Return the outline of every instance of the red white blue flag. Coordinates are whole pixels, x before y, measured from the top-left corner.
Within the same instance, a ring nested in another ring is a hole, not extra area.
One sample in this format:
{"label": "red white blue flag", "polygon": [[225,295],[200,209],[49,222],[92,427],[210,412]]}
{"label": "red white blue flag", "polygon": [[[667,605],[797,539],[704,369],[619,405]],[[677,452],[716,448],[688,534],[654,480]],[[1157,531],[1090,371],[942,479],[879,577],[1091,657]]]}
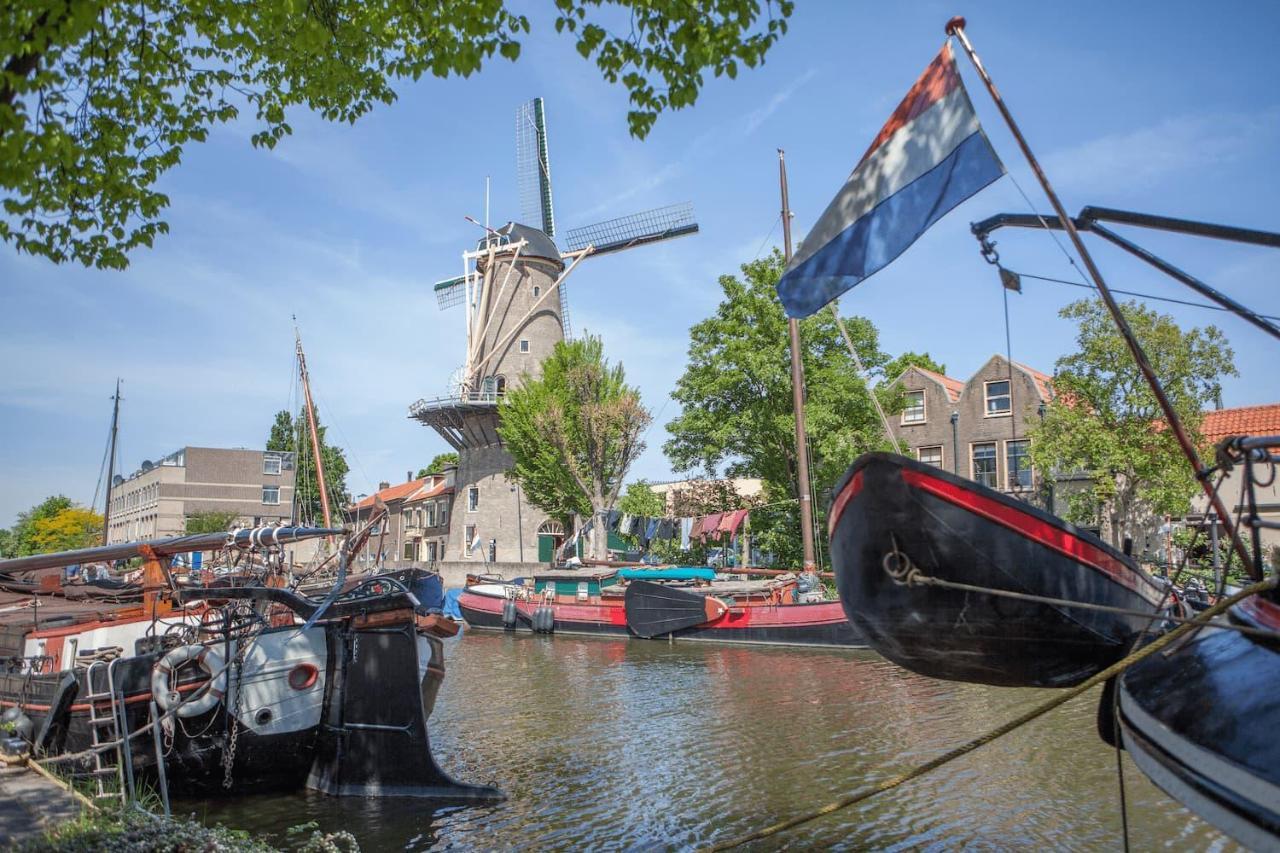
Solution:
{"label": "red white blue flag", "polygon": [[776,288],[788,316],[805,318],[894,260],[944,214],[1003,175],[1005,169],[984,134],[961,79],[949,43],[945,45],[893,113],[855,169],[804,240]]}

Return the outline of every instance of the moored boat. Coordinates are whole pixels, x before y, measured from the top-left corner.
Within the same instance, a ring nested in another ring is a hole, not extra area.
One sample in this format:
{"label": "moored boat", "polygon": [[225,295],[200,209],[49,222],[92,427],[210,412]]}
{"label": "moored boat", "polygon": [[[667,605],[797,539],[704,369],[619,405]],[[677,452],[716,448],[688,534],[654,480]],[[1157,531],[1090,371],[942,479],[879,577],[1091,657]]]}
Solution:
{"label": "moored boat", "polygon": [[179,587],[166,569],[172,554],[222,547],[264,553],[279,544],[343,531],[299,528],[274,528],[109,546],[0,563],[0,571],[73,563],[90,556],[122,558],[130,551],[145,558],[141,603],[109,607],[86,601],[31,607],[11,596],[0,605],[0,648],[8,670],[0,674],[0,704],[14,719],[25,719],[31,751],[74,776],[96,781],[99,794],[133,789],[138,778],[152,781],[165,791],[203,795],[309,787],[332,795],[392,795],[464,800],[501,798],[493,788],[456,783],[434,762],[427,722],[444,674],[443,638],[457,632],[453,622],[423,609],[410,588],[418,578],[372,577],[323,602],[259,579],[250,585]]}
{"label": "moored boat", "polygon": [[[1123,657],[1136,636],[1161,614],[1166,591],[1124,555],[1087,532],[1026,503],[918,461],[890,453],[868,453],[855,461],[835,490],[830,517],[830,549],[840,595],[850,619],[876,651],[907,669],[932,677],[1009,686],[1062,687],[1078,683]],[[1108,606],[1125,612],[1072,607],[1072,602]],[[1057,601],[1029,600],[1014,594]]]}
{"label": "moored boat", "polygon": [[757,581],[707,580],[710,569],[671,568],[627,570],[569,570],[535,574],[527,584],[487,583],[468,586],[457,600],[464,617],[471,627],[543,633],[587,634],[763,644],[865,647],[865,643],[850,625],[838,601],[803,601],[795,575]]}

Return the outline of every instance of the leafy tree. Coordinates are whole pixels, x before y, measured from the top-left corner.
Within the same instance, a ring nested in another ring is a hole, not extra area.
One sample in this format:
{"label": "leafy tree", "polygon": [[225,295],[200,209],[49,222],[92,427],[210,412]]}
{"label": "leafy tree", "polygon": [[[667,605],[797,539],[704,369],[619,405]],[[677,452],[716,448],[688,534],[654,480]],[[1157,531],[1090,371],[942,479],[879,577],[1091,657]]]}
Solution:
{"label": "leafy tree", "polygon": [[223,511],[206,511],[204,512],[197,512],[187,516],[185,520],[185,533],[190,534],[224,532],[229,530],[238,517],[236,513]]}
{"label": "leafy tree", "polygon": [[[1077,352],[1057,360],[1054,384],[1056,395],[1046,408],[1045,417],[1030,430],[1032,463],[1042,471],[1084,471],[1092,481],[1068,499],[1068,519],[1083,523],[1102,522],[1113,544],[1138,531],[1152,516],[1184,514],[1198,486],[1150,390],[1101,300],[1081,300],[1064,307],[1059,315],[1077,322]],[[1203,411],[1219,396],[1222,376],[1236,375],[1232,351],[1220,330],[1213,326],[1183,331],[1172,318],[1130,301],[1121,307],[1181,419],[1197,438]]]}
{"label": "leafy tree", "polygon": [[459,455],[455,452],[447,452],[435,455],[427,467],[420,469],[417,473],[416,478],[420,479],[429,475],[442,473],[447,466],[456,466],[459,461]]}
{"label": "leafy tree", "polygon": [[91,510],[72,505],[51,514],[32,520],[28,542],[29,553],[36,554],[86,548],[102,544],[103,517]]}
{"label": "leafy tree", "polygon": [[0,528],[0,558],[9,558],[16,555],[14,550],[13,537],[11,530],[4,528]]}
{"label": "leafy tree", "polygon": [[896,379],[909,368],[913,366],[919,367],[944,376],[946,369],[944,364],[934,361],[928,353],[917,353],[909,351],[903,353],[889,362],[883,369],[883,375],[887,381],[891,381]]}
{"label": "leafy tree", "polygon": [[[160,215],[170,200],[155,187],[162,175],[178,164],[187,144],[204,141],[213,127],[232,120],[246,107],[257,116],[252,144],[270,149],[292,131],[287,119],[290,108],[308,107],[329,120],[349,122],[398,97],[392,83],[422,77],[470,76],[496,55],[514,62],[533,24],[504,1],[417,3],[394,0],[327,0],[323,2],[199,0],[100,0],[88,4],[56,0],[25,0],[0,4],[0,185],[6,218],[0,218],[0,237],[25,252],[107,268],[125,268],[128,252],[169,231]],[[634,136],[644,138],[661,111],[693,105],[708,71],[735,78],[740,63],[754,68],[786,30],[793,0],[586,0],[556,0],[554,23],[610,83],[622,83],[630,92],[629,128]],[[623,22],[625,35],[605,28]]]}
{"label": "leafy tree", "polygon": [[16,522],[9,534],[6,556],[26,556],[41,552],[34,549],[34,527],[37,522],[48,519],[73,506],[70,499],[62,495],[56,495],[48,498],[26,511],[19,514]]}
{"label": "leafy tree", "polygon": [[[599,338],[588,337],[570,342],[559,342],[542,367],[542,378],[535,380],[524,377],[519,388],[508,391],[503,400],[499,433],[516,463],[507,476],[520,484],[533,503],[559,519],[571,518],[578,527],[582,516],[592,514],[598,518],[617,504],[627,470],[645,447],[640,437],[651,421],[651,414],[642,406],[638,391],[626,383],[622,365],[609,365]],[[606,539],[602,518],[591,530],[588,554],[596,558],[604,557]]]}
{"label": "leafy tree", "polygon": [[[793,404],[787,322],[774,289],[785,263],[776,249],[772,255],[741,266],[743,278],[725,275],[718,280],[724,296],[714,315],[692,327],[687,367],[672,396],[684,409],[667,427],[671,437],[663,447],[676,470],[716,472],[722,468],[727,477],[757,477],[764,480],[766,500],[771,503],[798,498]],[[801,322],[802,355],[807,387],[805,410],[810,449],[815,515],[822,516],[833,483],[859,453],[889,446],[870,398],[870,389],[858,372],[830,312],[823,311]],[[792,503],[771,514],[763,531],[753,518],[753,526],[782,561],[800,563],[800,529],[798,503]],[[866,369],[881,375],[889,359],[879,348],[878,332],[868,319],[848,316],[845,323]],[[900,411],[905,399],[900,389],[881,386],[874,390],[887,412]]]}
{"label": "leafy tree", "polygon": [[627,485],[625,492],[619,498],[617,508],[621,512],[639,516],[654,517],[661,517],[665,515],[665,502],[662,496],[655,492],[646,480],[638,480]]}
{"label": "leafy tree", "polygon": [[[281,410],[276,416],[268,437],[266,450],[294,453],[296,470],[295,481],[295,493],[296,521],[301,524],[323,523],[323,514],[314,457],[311,447],[310,431],[305,416],[294,417],[287,411]],[[326,441],[326,429],[316,414],[317,430],[332,515],[335,520],[340,518],[342,506],[347,502],[346,476],[349,470],[344,451]]]}

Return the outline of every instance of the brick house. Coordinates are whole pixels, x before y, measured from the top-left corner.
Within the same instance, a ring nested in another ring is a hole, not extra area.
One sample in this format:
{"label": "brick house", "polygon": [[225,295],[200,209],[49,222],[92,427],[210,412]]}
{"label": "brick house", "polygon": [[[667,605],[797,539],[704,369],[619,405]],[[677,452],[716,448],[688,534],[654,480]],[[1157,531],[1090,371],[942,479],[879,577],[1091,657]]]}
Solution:
{"label": "brick house", "polygon": [[890,421],[895,437],[906,445],[908,454],[920,460],[994,488],[1030,498],[1042,485],[1029,463],[1027,433],[1052,397],[1052,378],[1046,374],[994,354],[978,372],[964,382],[920,367],[911,367],[890,383],[902,387],[907,395],[907,407]]}
{"label": "brick house", "polygon": [[405,482],[394,486],[386,482],[380,483],[378,491],[347,508],[344,513],[348,523],[357,529],[372,519],[378,501],[385,505],[388,511],[387,517],[372,534],[355,559],[355,568],[367,567],[381,558],[381,565],[391,569],[431,565],[445,558],[454,493],[456,468],[448,467],[444,472],[420,478],[410,478]]}

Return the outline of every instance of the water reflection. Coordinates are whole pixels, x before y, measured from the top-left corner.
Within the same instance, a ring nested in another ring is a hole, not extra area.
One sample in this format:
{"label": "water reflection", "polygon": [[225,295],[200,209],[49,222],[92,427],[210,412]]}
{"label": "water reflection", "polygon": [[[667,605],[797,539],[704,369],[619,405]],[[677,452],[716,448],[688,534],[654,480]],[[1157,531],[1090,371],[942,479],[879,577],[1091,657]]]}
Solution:
{"label": "water reflection", "polygon": [[[471,632],[448,647],[449,673],[431,725],[437,759],[459,779],[498,785],[509,797],[498,806],[431,808],[416,800],[340,800],[312,793],[180,804],[186,809],[233,826],[282,837],[285,828],[314,819],[325,829],[349,829],[368,850],[458,847],[483,849],[686,848],[743,833],[831,800],[835,796],[909,768],[986,731],[1043,699],[1049,692],[955,684],[914,676],[869,652],[781,649]],[[759,845],[759,849],[829,847],[841,849],[958,848],[1118,848],[1122,840],[1114,754],[1094,734],[1096,696],[1090,694],[931,775]],[[1125,759],[1131,843],[1138,849],[1166,846],[1224,849],[1232,844],[1154,788]]]}

